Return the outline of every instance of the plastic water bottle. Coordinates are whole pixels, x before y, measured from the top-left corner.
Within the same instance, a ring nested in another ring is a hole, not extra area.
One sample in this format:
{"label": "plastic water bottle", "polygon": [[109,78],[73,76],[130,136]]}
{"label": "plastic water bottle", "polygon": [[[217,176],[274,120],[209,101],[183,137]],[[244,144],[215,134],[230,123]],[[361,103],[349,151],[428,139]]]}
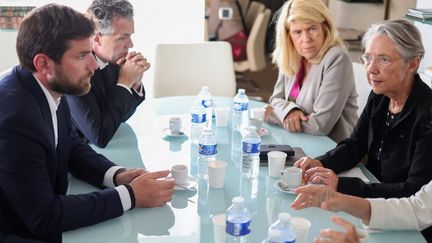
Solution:
{"label": "plastic water bottle", "polygon": [[201,90],[198,95],[198,100],[200,100],[201,104],[204,108],[206,112],[207,122],[206,126],[210,128],[212,127],[213,107],[213,102],[211,93],[209,91],[208,86],[203,86],[202,85]]}
{"label": "plastic water bottle", "polygon": [[291,218],[291,216],[287,213],[279,213],[278,220],[273,223],[269,228],[269,232],[271,230],[279,230],[281,233],[281,237],[282,241],[280,242],[289,243],[294,243],[296,239],[296,234],[295,230],[291,224],[290,222]]}
{"label": "plastic water bottle", "polygon": [[283,242],[281,238],[282,234],[280,230],[273,229],[269,229],[271,230],[268,230],[268,237],[260,243],[283,243]]}
{"label": "plastic water bottle", "polygon": [[251,216],[244,202],[244,198],[240,197],[234,197],[232,200],[232,205],[227,209],[226,214],[226,242],[231,243],[244,243],[249,242],[248,237],[250,231],[249,226],[251,222]]}
{"label": "plastic water bottle", "polygon": [[200,178],[205,179],[208,177],[208,161],[217,159],[216,158],[217,150],[217,139],[215,135],[211,129],[209,128],[205,128],[204,131],[199,140],[199,174]]}
{"label": "plastic water bottle", "polygon": [[193,105],[191,109],[191,139],[192,143],[196,143],[197,144],[204,128],[206,124],[206,112],[204,108],[201,104],[199,100],[196,100]]}
{"label": "plastic water bottle", "polygon": [[241,167],[242,174],[247,176],[251,178],[257,178],[259,174],[260,159],[259,155],[260,153],[260,149],[261,139],[256,132],[256,128],[253,126],[248,126],[245,134],[242,139],[242,169]]}
{"label": "plastic water bottle", "polygon": [[233,113],[232,128],[236,130],[240,130],[242,125],[243,124],[247,124],[248,116],[248,112],[249,100],[245,93],[245,89],[238,89],[238,94],[234,97],[233,102]]}

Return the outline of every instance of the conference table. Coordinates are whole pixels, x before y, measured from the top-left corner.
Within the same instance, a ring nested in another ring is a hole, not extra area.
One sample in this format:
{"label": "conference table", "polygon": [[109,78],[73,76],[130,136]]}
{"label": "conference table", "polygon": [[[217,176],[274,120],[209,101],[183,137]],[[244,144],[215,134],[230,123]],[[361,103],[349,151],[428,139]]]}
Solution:
{"label": "conference table", "polygon": [[[129,168],[134,167],[145,168],[150,171],[165,170],[176,164],[183,164],[189,167],[190,175],[196,181],[196,185],[188,190],[175,190],[172,201],[159,208],[138,208],[125,212],[123,216],[94,225],[63,233],[63,242],[186,242],[190,243],[201,242],[214,242],[212,216],[225,212],[230,205],[233,197],[240,195],[245,198],[246,204],[253,215],[251,226],[250,242],[260,242],[267,237],[268,226],[276,220],[280,212],[287,212],[293,216],[307,218],[312,224],[309,233],[308,242],[312,242],[322,228],[343,229],[331,222],[331,215],[339,215],[361,228],[360,220],[343,212],[333,213],[315,207],[296,211],[289,207],[297,195],[281,192],[274,186],[276,179],[268,177],[267,166],[261,166],[258,179],[250,179],[241,176],[239,159],[241,155],[240,145],[241,137],[240,132],[231,130],[231,126],[224,128],[215,127],[213,119],[213,127],[218,140],[217,151],[217,159],[228,162],[224,188],[220,189],[209,188],[207,180],[198,177],[198,146],[190,142],[190,109],[195,98],[191,96],[180,96],[153,99],[144,101],[137,109],[135,113],[126,123],[122,124],[107,147],[103,149],[94,147],[95,150],[118,164]],[[291,133],[281,127],[264,124],[269,133],[261,138],[263,144],[286,144],[303,149],[306,154],[312,157],[320,155],[335,146],[334,142],[326,136],[316,136],[300,133]],[[384,231],[369,234],[368,242],[426,242],[418,231]],[[72,176],[68,194],[77,194],[100,190]],[[183,136],[171,136],[165,133],[170,117],[181,117]],[[232,98],[224,97],[214,97],[215,106],[232,107]],[[361,170],[373,183],[377,180],[362,165]],[[251,100],[250,107],[263,107],[264,103]]]}

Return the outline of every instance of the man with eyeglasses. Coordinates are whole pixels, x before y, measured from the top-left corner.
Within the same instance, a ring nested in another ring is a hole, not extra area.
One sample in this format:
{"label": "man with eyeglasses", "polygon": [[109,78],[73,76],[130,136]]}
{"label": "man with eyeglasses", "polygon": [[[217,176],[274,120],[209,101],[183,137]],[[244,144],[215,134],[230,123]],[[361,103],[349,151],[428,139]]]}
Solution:
{"label": "man with eyeglasses", "polygon": [[[315,159],[307,158],[297,161],[294,165],[304,169],[306,178],[311,182],[321,182],[340,192],[361,197],[376,198],[398,198],[411,196],[432,179],[432,112],[432,92],[428,85],[421,80],[417,72],[421,59],[424,54],[424,49],[418,29],[406,20],[391,20],[372,25],[363,38],[366,53],[360,57],[367,72],[367,77],[373,91],[369,96],[367,104],[358,121],[351,136],[338,144],[336,148]],[[368,184],[357,178],[336,177],[336,174],[354,167],[366,156],[366,166],[369,170],[381,183],[374,183]],[[426,236],[432,238],[427,229]]]}
{"label": "man with eyeglasses", "polygon": [[150,65],[140,52],[128,52],[133,46],[131,36],[134,32],[133,8],[128,0],[94,0],[86,12],[95,23],[96,29],[92,39],[92,45],[93,53],[97,60],[98,68],[91,80],[91,89],[89,93],[83,96],[67,96],[74,124],[80,135],[99,147],[105,147],[109,142],[121,124],[134,114],[136,108],[145,100],[145,92],[141,81],[145,71],[149,69]]}

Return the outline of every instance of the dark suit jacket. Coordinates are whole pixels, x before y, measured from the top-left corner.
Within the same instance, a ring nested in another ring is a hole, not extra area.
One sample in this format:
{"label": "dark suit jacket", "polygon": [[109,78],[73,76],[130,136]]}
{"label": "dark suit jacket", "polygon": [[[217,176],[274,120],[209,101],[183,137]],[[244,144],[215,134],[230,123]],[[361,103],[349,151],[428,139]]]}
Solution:
{"label": "dark suit jacket", "polygon": [[17,235],[21,237],[37,239],[53,242],[61,242],[61,232],[97,223],[124,214],[119,195],[113,188],[82,195],[65,195],[68,185],[68,172],[79,178],[101,188],[104,176],[109,168],[115,165],[104,157],[96,153],[72,132],[70,115],[67,103],[63,97],[57,110],[58,122],[58,144],[55,148],[51,114],[47,100],[40,86],[30,72],[19,67],[15,67],[10,74],[6,75],[0,82],[0,235]]}
{"label": "dark suit jacket", "polygon": [[355,167],[362,158],[367,155],[367,167],[382,183],[366,184],[358,178],[347,178],[341,177],[338,184],[338,191],[345,193],[362,197],[381,197],[388,198],[395,197],[399,198],[413,195],[425,184],[432,180],[432,90],[416,75],[415,84],[396,122],[389,130],[383,140],[381,160],[378,160],[374,151],[378,150],[381,139],[378,138],[385,121],[389,103],[389,98],[383,95],[377,95],[371,92],[367,104],[358,121],[350,138],[339,143],[337,147],[317,159],[321,161],[325,167],[332,169],[336,173]]}
{"label": "dark suit jacket", "polygon": [[123,87],[118,86],[117,83],[119,76],[119,65],[110,64],[102,70],[97,69],[94,75],[91,79],[91,89],[89,93],[83,96],[67,96],[67,100],[69,104],[74,124],[82,134],[85,137],[92,143],[100,147],[105,147],[114,135],[121,123],[126,121],[135,111],[136,108],[145,98],[144,94],[141,98],[132,88],[132,94]]}

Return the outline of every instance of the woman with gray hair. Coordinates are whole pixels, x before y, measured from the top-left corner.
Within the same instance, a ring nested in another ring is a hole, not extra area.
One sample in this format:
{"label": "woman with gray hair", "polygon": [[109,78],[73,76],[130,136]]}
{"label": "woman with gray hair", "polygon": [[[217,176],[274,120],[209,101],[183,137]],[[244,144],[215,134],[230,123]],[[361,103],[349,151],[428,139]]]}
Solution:
{"label": "woman with gray hair", "polygon": [[[432,150],[432,91],[420,78],[416,72],[424,53],[420,34],[416,27],[407,21],[403,20],[393,20],[374,24],[366,33],[363,40],[365,52],[360,58],[366,69],[368,81],[373,88],[368,101],[350,137],[325,154],[314,159],[304,158],[296,162],[295,166],[302,168],[307,179],[311,182],[321,182],[340,192],[356,196],[373,198],[380,197],[388,198],[393,197],[399,198],[412,195],[432,179]],[[375,183],[367,184],[358,178],[338,177],[334,174],[354,168],[366,155],[366,166],[381,183]]]}
{"label": "woman with gray hair", "polygon": [[357,97],[351,60],[343,47],[342,41],[337,34],[337,30],[330,12],[321,0],[292,0],[285,3],[280,12],[276,26],[276,45],[273,54],[273,62],[277,64],[280,73],[269,101],[270,105],[266,108],[266,120],[271,123],[277,123],[291,132],[303,132],[315,135],[326,135],[338,143],[350,135],[357,119]]}

